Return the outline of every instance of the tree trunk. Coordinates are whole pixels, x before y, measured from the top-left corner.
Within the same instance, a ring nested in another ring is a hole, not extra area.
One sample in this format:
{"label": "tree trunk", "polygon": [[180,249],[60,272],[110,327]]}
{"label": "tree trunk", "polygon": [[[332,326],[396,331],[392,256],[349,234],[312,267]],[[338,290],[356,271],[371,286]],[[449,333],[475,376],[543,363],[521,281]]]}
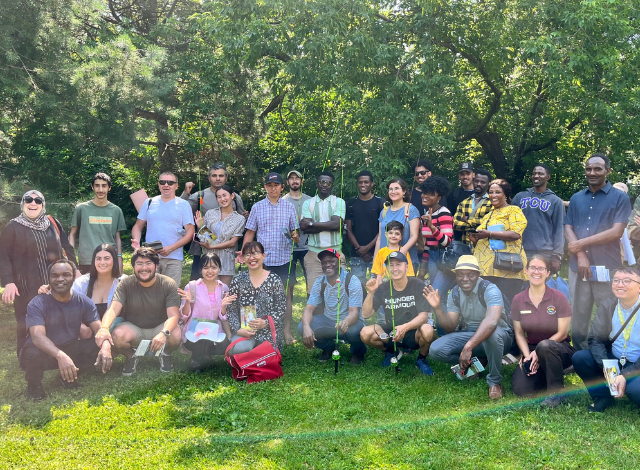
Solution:
{"label": "tree trunk", "polygon": [[502,148],[499,134],[494,131],[486,131],[486,130],[479,133],[475,138],[482,148],[490,161],[495,172],[496,178],[501,178],[509,180],[511,173],[508,168],[506,159]]}

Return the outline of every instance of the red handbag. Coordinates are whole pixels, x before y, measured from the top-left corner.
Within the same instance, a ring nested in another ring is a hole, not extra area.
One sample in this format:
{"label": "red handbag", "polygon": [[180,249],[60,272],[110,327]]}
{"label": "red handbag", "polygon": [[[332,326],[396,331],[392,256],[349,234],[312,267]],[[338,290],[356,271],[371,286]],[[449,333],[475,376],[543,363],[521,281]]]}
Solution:
{"label": "red handbag", "polygon": [[[230,355],[229,352],[234,346],[240,342],[249,338],[239,338],[230,344],[225,351],[225,359],[231,367],[234,379],[241,381],[246,379],[247,383],[251,383],[274,379],[281,377],[283,373],[281,365],[282,359],[280,351],[272,345],[271,341],[265,341],[250,351],[238,354]],[[275,325],[271,316],[266,317],[269,323],[273,340],[277,345],[276,338]]]}

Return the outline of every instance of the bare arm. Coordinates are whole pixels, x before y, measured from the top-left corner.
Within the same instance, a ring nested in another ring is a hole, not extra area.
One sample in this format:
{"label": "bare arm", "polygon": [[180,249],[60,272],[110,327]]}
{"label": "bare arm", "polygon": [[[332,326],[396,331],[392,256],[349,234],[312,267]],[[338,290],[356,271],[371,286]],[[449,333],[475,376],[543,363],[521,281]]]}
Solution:
{"label": "bare arm", "polygon": [[563,317],[558,319],[558,332],[551,336],[549,339],[558,342],[562,342],[567,338],[571,320],[571,317]]}
{"label": "bare arm", "polygon": [[502,312],[502,306],[492,306],[487,308],[487,313],[485,317],[474,334],[466,344],[463,351],[468,349],[469,355],[474,348],[482,343],[486,339],[493,334],[500,320]]}
{"label": "bare arm", "polygon": [[411,248],[416,244],[420,235],[420,227],[421,225],[420,218],[416,218],[409,222],[410,232],[410,236],[406,244],[403,245],[400,250],[402,252],[406,255]]}
{"label": "bare arm", "polygon": [[141,240],[142,230],[146,226],[146,221],[137,218],[136,222],[132,228],[131,235],[131,246],[135,249],[139,249]]}
{"label": "bare arm", "polygon": [[[310,219],[302,219],[300,222],[301,229],[308,234],[312,234],[319,233],[325,231],[336,231],[340,230],[342,220],[338,215],[332,216],[330,221],[324,222],[313,222],[313,226],[309,226]],[[305,222],[303,225],[303,221]]]}
{"label": "bare arm", "polygon": [[427,300],[435,312],[438,325],[440,325],[446,333],[450,333],[456,330],[459,319],[459,313],[450,311],[445,313],[442,308],[441,299],[438,290],[436,290],[430,285],[426,285],[423,290],[423,295]]}
{"label": "bare arm", "polygon": [[68,235],[68,239],[69,243],[72,247],[75,247],[75,237],[77,232],[77,228],[76,226],[72,226],[70,230]]}
{"label": "bare arm", "polygon": [[[100,350],[96,359],[94,366],[101,366],[102,373],[105,373],[111,369],[112,363],[111,344],[108,340],[104,340],[101,345]],[[98,320],[93,322],[88,325],[94,335],[98,333],[102,323]]]}
{"label": "bare arm", "polygon": [[513,320],[514,331],[516,342],[522,353],[524,358],[528,358],[530,354],[530,351],[526,337],[520,321]]}
{"label": "bare arm", "polygon": [[362,309],[362,314],[363,318],[368,319],[373,315],[374,311],[373,306],[373,302],[374,294],[379,285],[377,278],[372,278],[367,281],[366,286],[368,293],[363,302]]}
{"label": "bare arm", "polygon": [[303,337],[303,343],[307,349],[311,349],[314,347],[316,339],[310,326],[313,317],[313,313],[316,307],[310,304],[306,304],[304,311],[303,310],[301,321],[302,321],[303,329],[302,335]]}
{"label": "bare arm", "polygon": [[100,326],[98,332],[96,332],[95,337],[96,343],[98,347],[102,347],[103,342],[106,341],[110,342],[111,345],[113,345],[113,341],[109,330],[111,327],[115,319],[121,312],[123,307],[121,303],[117,301],[113,300],[104,315]]}
{"label": "bare arm", "polygon": [[352,221],[349,219],[346,220],[347,237],[349,241],[357,251],[360,246],[352,230]]}
{"label": "bare arm", "polygon": [[116,243],[116,252],[118,256],[118,263],[120,271],[120,275],[124,274],[123,273],[123,270],[122,245],[120,233],[118,230],[116,233],[115,241]]}

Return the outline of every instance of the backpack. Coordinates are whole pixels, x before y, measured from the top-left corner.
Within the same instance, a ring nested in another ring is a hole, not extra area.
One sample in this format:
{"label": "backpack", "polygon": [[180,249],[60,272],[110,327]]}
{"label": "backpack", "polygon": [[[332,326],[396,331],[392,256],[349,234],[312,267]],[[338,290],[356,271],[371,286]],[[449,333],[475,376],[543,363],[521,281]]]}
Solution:
{"label": "backpack", "polygon": [[[511,306],[511,302],[501,291],[503,306],[501,317],[511,329],[513,327],[510,314]],[[482,307],[486,309],[486,303],[484,295],[488,286],[492,284],[490,281],[483,279],[479,285],[477,293],[479,301]],[[458,285],[455,285],[451,291],[452,300],[457,307],[460,308],[460,289]],[[458,326],[462,329],[464,329],[462,314],[460,317],[460,322]]]}
{"label": "backpack", "polygon": [[[321,290],[320,292],[321,302],[315,309],[313,315],[317,315],[324,314],[325,304],[324,298],[325,290],[327,284],[326,280],[326,276],[323,276],[321,283]],[[353,274],[350,272],[348,272],[345,281],[345,292],[348,298],[349,294],[349,287]],[[367,295],[365,286],[360,283],[362,290],[364,299]]]}

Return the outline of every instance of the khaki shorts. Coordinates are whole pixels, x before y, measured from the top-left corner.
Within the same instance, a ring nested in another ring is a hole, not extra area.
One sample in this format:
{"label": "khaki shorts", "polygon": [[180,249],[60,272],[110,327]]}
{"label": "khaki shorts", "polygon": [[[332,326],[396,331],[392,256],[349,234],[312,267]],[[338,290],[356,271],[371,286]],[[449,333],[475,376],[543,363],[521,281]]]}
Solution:
{"label": "khaki shorts", "polygon": [[144,329],[137,326],[127,321],[121,323],[117,326],[118,328],[124,326],[128,327],[130,329],[135,333],[136,337],[135,341],[132,344],[133,347],[137,347],[142,340],[152,340],[156,336],[163,330],[164,326],[164,322],[154,328]]}
{"label": "khaki shorts", "polygon": [[160,260],[157,272],[173,279],[180,288],[181,286],[181,281],[183,261],[169,258],[162,258]]}

